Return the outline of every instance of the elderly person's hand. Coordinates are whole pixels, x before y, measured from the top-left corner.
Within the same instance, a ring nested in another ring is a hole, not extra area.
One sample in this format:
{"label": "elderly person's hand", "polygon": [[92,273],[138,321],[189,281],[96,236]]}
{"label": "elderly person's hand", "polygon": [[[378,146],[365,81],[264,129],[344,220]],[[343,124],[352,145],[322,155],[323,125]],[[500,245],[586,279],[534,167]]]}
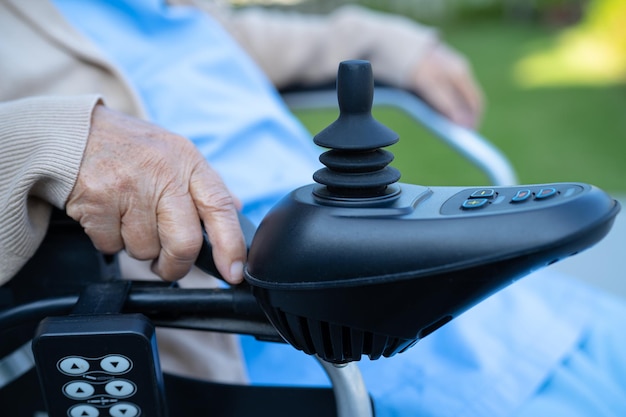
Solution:
{"label": "elderly person's hand", "polygon": [[439,43],[424,54],[414,69],[411,79],[411,88],[438,111],[456,123],[468,128],[474,129],[478,126],[483,112],[483,95],[472,73],[470,66],[464,57],[444,44]]}
{"label": "elderly person's hand", "polygon": [[97,105],[94,111],[91,129],[76,184],[66,204],[67,214],[80,222],[96,247],[107,254],[125,249],[130,256],[142,260],[153,260],[153,271],[165,280],[173,280],[183,277],[190,269],[198,255],[203,237],[201,226],[202,221],[210,239],[217,268],[224,278],[231,283],[240,283],[246,254],[243,237],[238,222],[234,200],[218,175],[207,163],[191,142],[156,126]]}

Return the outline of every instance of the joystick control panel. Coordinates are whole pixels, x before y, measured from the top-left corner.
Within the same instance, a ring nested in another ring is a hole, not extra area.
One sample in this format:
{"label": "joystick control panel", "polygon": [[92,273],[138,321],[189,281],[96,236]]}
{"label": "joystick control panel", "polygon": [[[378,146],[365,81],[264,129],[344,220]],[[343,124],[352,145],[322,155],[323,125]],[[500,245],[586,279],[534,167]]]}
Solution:
{"label": "joystick control panel", "polygon": [[550,184],[530,185],[511,187],[490,187],[465,189],[452,197],[441,206],[441,213],[452,215],[462,212],[469,214],[488,214],[502,212],[521,211],[547,208],[561,203],[584,192],[586,187],[583,185],[571,183],[560,183],[558,184]]}
{"label": "joystick control panel", "polygon": [[293,191],[274,207],[262,221],[251,243],[245,278],[271,322],[286,340],[298,349],[335,363],[358,360],[364,355],[377,359],[401,352],[480,301],[526,274],[592,246],[609,232],[620,205],[599,188],[583,183],[562,183],[497,187],[429,187],[398,182],[401,173],[389,166],[394,156],[382,148],[398,141],[397,135],[373,119],[371,112],[373,92],[373,72],[367,61],[347,61],[340,64],[337,85],[340,114],[337,120],[315,137],[315,143],[330,149],[319,158],[325,166],[312,176],[316,182]]}

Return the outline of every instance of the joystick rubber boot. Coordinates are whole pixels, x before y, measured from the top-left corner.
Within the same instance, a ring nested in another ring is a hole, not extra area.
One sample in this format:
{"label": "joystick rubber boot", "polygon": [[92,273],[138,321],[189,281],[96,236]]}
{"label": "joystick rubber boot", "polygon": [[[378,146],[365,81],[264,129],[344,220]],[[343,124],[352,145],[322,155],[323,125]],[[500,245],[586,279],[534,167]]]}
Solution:
{"label": "joystick rubber boot", "polygon": [[342,62],[339,66],[337,80],[337,91],[340,114],[337,120],[315,136],[314,141],[317,145],[331,149],[320,156],[320,160],[326,167],[319,170],[313,176],[314,180],[325,186],[317,188],[314,192],[317,197],[329,200],[363,200],[389,198],[398,195],[399,188],[389,186],[400,179],[400,172],[396,169],[388,166],[394,158],[392,153],[380,148],[392,145],[400,139],[396,133],[374,119],[371,112],[374,92],[374,80],[371,65],[368,61],[354,60]]}

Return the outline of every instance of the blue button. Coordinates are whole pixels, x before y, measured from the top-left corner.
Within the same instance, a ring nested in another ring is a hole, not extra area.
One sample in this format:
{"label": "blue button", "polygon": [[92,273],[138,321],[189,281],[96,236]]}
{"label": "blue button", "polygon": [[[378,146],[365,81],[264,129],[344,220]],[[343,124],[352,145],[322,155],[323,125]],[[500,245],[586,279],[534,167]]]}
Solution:
{"label": "blue button", "polygon": [[517,191],[516,195],[510,200],[513,202],[521,202],[527,200],[530,196],[532,194],[530,190],[524,189],[525,190],[521,190]]}
{"label": "blue button", "polygon": [[550,187],[548,188],[543,188],[536,194],[535,199],[546,199],[555,195],[556,195],[557,191],[555,188]]}
{"label": "blue button", "polygon": [[480,189],[482,190],[477,190],[472,193],[470,197],[471,198],[490,198],[494,196],[495,194],[495,190],[493,189]]}
{"label": "blue button", "polygon": [[486,198],[472,198],[474,199],[469,199],[463,202],[462,207],[462,208],[467,209],[474,209],[482,207],[486,205],[489,200]]}

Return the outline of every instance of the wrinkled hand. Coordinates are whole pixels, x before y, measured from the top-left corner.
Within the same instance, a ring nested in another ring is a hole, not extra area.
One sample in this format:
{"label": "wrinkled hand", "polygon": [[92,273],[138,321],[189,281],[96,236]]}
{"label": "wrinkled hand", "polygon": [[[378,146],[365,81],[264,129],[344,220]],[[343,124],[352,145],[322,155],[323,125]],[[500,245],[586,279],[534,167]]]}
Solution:
{"label": "wrinkled hand", "polygon": [[472,73],[470,66],[465,58],[445,45],[439,44],[425,53],[416,66],[411,79],[411,88],[438,111],[456,123],[468,128],[474,129],[478,126],[483,110],[483,95]]}
{"label": "wrinkled hand", "polygon": [[216,172],[212,170],[191,142],[156,126],[114,111],[100,105],[94,109],[91,129],[76,184],[66,204],[67,214],[79,222],[96,247],[107,254],[125,249],[131,257],[141,260],[154,260],[152,270],[165,280],[174,280],[183,277],[191,268],[200,250],[202,239],[201,220],[212,244],[217,269],[228,282],[237,283],[242,280],[242,269],[246,254],[244,241],[238,222],[234,200]]}

